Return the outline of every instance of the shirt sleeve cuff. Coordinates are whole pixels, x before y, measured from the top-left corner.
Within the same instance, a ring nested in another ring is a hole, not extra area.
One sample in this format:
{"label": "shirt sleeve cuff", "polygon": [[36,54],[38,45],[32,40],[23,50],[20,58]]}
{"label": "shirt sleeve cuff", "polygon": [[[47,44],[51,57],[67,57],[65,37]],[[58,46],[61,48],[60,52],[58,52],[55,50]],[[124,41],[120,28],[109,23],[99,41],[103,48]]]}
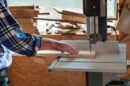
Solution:
{"label": "shirt sleeve cuff", "polygon": [[33,48],[33,52],[28,56],[36,56],[38,51],[41,47],[42,43],[42,36],[37,35],[33,35],[35,39],[34,47]]}

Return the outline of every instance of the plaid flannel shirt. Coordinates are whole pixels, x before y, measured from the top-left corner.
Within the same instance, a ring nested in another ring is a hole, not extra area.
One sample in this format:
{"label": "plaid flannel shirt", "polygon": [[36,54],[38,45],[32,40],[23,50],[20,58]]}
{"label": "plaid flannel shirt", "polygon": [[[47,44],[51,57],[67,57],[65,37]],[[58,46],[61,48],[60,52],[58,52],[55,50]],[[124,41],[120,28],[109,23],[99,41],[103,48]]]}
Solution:
{"label": "plaid flannel shirt", "polygon": [[40,47],[42,42],[42,37],[37,35],[34,35],[27,33],[22,32],[22,30],[20,26],[12,16],[9,11],[7,7],[7,1],[5,0],[0,0],[0,69],[9,67],[11,65],[12,61],[11,51],[24,55],[28,56],[32,56],[36,55],[37,49],[38,51]]}

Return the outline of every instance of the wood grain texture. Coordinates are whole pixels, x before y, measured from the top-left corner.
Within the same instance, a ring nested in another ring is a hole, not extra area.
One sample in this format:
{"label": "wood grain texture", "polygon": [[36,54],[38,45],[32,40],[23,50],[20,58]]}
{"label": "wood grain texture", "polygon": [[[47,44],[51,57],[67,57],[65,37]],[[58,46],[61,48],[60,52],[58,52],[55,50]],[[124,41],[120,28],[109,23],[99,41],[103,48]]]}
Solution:
{"label": "wood grain texture", "polygon": [[49,56],[51,57],[46,57],[42,56],[42,57],[37,56],[33,57],[29,58],[31,57],[22,56],[24,57],[14,56],[13,59],[13,63],[11,67],[9,68],[9,72],[8,74],[11,81],[12,82],[8,85],[11,86],[85,86],[86,82],[85,77],[85,73],[83,72],[49,72],[47,71],[49,64],[51,64],[53,60],[54,62],[55,57]]}
{"label": "wood grain texture", "polygon": [[79,23],[83,24],[83,22],[70,20],[58,19],[54,19],[46,18],[34,17],[34,19],[33,17],[34,21],[36,20],[40,20],[53,21],[65,22],[74,23]]}
{"label": "wood grain texture", "polygon": [[40,11],[34,11],[36,10],[32,11],[21,11],[13,12],[12,10],[11,14],[16,18],[28,18],[37,17],[39,12]]}
{"label": "wood grain texture", "polygon": [[85,18],[87,17],[83,14],[75,12],[64,10],[62,12],[57,10],[57,9],[54,8],[55,11],[60,14],[64,14],[76,16]]}
{"label": "wood grain texture", "polygon": [[129,64],[126,65],[128,65],[127,68],[127,72],[125,74],[121,74],[120,77],[125,79],[130,80],[130,39],[130,35],[127,36],[123,38],[125,39],[121,40],[122,43],[126,43],[127,45],[127,62],[129,62]]}
{"label": "wood grain texture", "polygon": [[[43,51],[38,51],[38,55],[36,56],[55,56],[68,57],[81,58],[94,58],[96,55],[95,51],[90,51],[92,52],[88,51],[79,51],[79,54],[73,55],[70,54],[66,52],[62,53],[60,51],[48,50],[41,50]],[[15,53],[12,55],[17,56],[18,55],[19,56],[23,56]]]}
{"label": "wood grain texture", "polygon": [[16,11],[14,12],[21,11],[33,11],[34,10],[34,6],[10,6],[9,9],[11,11]]}

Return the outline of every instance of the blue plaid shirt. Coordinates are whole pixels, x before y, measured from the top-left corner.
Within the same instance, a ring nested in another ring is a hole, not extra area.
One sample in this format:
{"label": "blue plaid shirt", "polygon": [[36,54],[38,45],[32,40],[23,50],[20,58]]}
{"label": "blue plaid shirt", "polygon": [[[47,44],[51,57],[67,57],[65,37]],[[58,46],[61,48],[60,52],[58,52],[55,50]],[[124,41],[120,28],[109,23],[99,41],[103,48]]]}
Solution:
{"label": "blue plaid shirt", "polygon": [[41,45],[42,41],[42,37],[37,35],[34,35],[27,33],[22,32],[22,30],[20,26],[12,16],[9,11],[7,5],[7,1],[5,0],[0,0],[0,69],[9,67],[12,63],[12,60],[11,51],[24,55],[28,56],[32,56],[36,55],[36,53],[39,49]]}

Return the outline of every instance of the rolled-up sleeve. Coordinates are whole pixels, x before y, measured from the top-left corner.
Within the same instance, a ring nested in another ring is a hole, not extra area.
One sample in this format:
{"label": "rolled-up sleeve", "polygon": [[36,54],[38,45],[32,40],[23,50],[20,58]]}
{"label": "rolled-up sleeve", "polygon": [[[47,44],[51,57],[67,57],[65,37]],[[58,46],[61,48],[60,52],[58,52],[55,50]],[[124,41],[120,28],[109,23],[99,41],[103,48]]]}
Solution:
{"label": "rolled-up sleeve", "polygon": [[22,32],[22,30],[20,26],[13,17],[8,10],[0,0],[0,42],[7,48],[13,51],[14,52],[18,53],[23,55],[32,56],[36,55],[38,50],[40,49],[42,42],[42,37],[38,35],[34,35],[32,34]]}

